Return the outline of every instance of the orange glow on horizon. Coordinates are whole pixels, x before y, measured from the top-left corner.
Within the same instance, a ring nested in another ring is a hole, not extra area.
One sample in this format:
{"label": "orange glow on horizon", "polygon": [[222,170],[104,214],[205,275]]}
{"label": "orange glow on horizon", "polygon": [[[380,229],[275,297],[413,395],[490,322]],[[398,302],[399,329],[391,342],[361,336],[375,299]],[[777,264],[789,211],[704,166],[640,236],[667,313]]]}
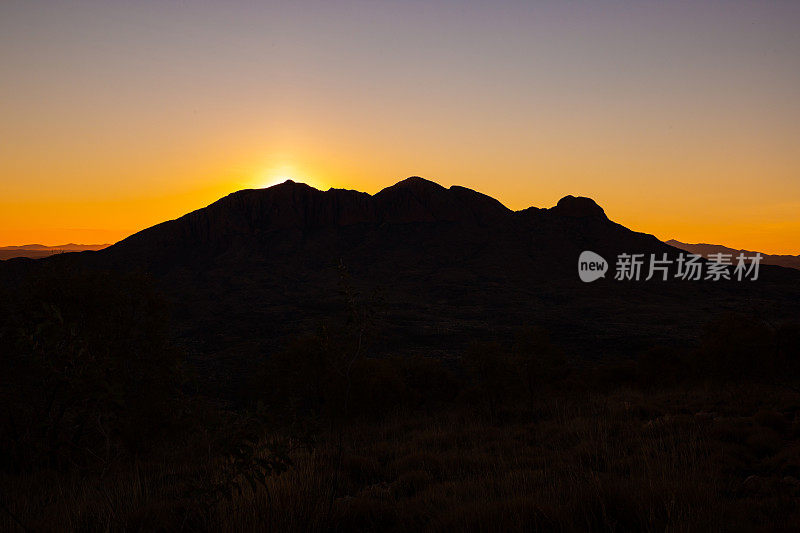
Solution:
{"label": "orange glow on horizon", "polygon": [[[114,243],[134,233],[163,221],[173,219],[196,209],[202,208],[228,193],[245,188],[265,188],[290,180],[304,183],[323,191],[332,187],[360,190],[373,194],[411,174],[396,177],[382,184],[363,179],[356,185],[340,180],[312,180],[297,171],[289,172],[286,166],[279,171],[270,170],[255,174],[257,178],[160,196],[146,196],[135,198],[57,201],[31,200],[25,203],[11,204],[0,202],[0,227],[5,228],[0,235],[0,247],[35,243],[52,246],[69,243],[84,244]],[[760,216],[757,206],[734,217],[735,221],[710,219],[704,222],[689,206],[683,206],[665,216],[643,204],[631,203],[624,196],[617,198],[608,193],[596,195],[579,190],[556,191],[553,187],[542,187],[528,199],[506,186],[506,192],[473,186],[475,189],[495,197],[511,209],[523,209],[527,207],[551,207],[565,194],[592,196],[605,210],[609,218],[633,230],[653,234],[661,240],[676,239],[683,242],[717,244],[774,254],[797,255],[800,251],[796,245],[800,231],[800,224],[795,215],[800,209],[800,205],[786,203],[781,210],[771,213],[769,218],[753,223],[752,219]],[[13,227],[14,219],[23,219],[36,210],[42,211],[35,225]],[[457,182],[448,183],[429,176],[424,176],[446,186],[461,184]],[[73,225],[60,226],[63,220]]]}
{"label": "orange glow on horizon", "polygon": [[747,2],[732,9],[724,2],[511,2],[502,4],[435,2],[321,2],[305,6],[282,2],[186,5],[175,3],[0,3],[0,245],[115,242],[135,232],[205,206],[235,190],[266,187],[290,179],[322,189],[347,188],[372,193],[414,174],[447,186],[458,184],[488,194],[511,208],[550,207],[567,194],[593,197],[613,221],[663,239],[710,243],[770,253],[800,255],[800,139],[798,2]]}

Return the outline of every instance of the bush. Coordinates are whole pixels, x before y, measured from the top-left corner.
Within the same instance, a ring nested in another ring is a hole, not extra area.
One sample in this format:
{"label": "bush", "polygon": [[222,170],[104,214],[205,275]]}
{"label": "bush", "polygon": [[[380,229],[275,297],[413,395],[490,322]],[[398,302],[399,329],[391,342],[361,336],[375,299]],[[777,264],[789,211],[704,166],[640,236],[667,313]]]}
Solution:
{"label": "bush", "polygon": [[731,314],[708,324],[698,352],[693,354],[696,371],[706,379],[729,380],[744,379],[777,380],[782,382],[797,379],[800,362],[800,327],[795,323],[785,323],[775,327],[756,318],[743,315]]}
{"label": "bush", "polygon": [[531,401],[540,391],[560,384],[568,376],[569,372],[567,361],[560,349],[551,342],[550,336],[547,331],[539,327],[524,329],[517,335],[513,349],[514,363],[523,380],[528,397]]}
{"label": "bush", "polygon": [[499,414],[500,408],[512,397],[520,397],[524,385],[516,362],[510,355],[499,343],[491,342],[473,342],[462,357],[462,363],[467,375],[470,379],[470,388],[467,393],[492,418]]}
{"label": "bush", "polygon": [[403,372],[407,396],[407,401],[413,407],[421,407],[428,409],[452,402],[458,396],[463,384],[458,378],[453,371],[448,368],[443,360],[438,358],[421,356],[413,356],[399,359]]}
{"label": "bush", "polygon": [[7,297],[0,323],[0,374],[2,378],[2,412],[0,419],[3,467],[23,467],[38,463],[54,465],[106,465],[115,455],[140,452],[155,442],[174,416],[174,400],[178,391],[181,354],[168,341],[165,307],[149,279],[138,275],[117,275],[93,271],[65,271],[53,267],[16,286]]}
{"label": "bush", "polygon": [[781,366],[794,376],[800,375],[800,322],[788,322],[779,326],[775,333],[775,341],[778,361]]}
{"label": "bush", "polygon": [[726,377],[737,378],[772,369],[770,368],[774,362],[774,354],[771,331],[767,325],[755,319],[741,315],[729,315],[707,324],[705,335],[703,339],[697,364],[712,377]]}

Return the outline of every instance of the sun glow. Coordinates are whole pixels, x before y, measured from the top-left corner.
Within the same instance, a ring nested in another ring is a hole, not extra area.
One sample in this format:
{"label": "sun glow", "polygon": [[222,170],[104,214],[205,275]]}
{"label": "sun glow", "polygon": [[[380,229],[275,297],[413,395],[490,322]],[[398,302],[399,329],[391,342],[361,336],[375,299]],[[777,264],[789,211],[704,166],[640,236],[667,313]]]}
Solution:
{"label": "sun glow", "polygon": [[320,181],[316,179],[309,178],[306,173],[292,165],[285,164],[266,169],[259,173],[257,177],[253,180],[253,187],[258,188],[268,188],[285,182],[289,180],[300,183],[305,183],[315,188],[322,190],[326,189]]}
{"label": "sun glow", "polygon": [[295,182],[302,181],[294,178],[294,177],[286,175],[287,176],[277,176],[268,179],[261,183],[258,188],[268,188],[285,182],[290,180]]}
{"label": "sun glow", "polygon": [[56,2],[0,2],[0,149],[0,245],[110,242],[205,206],[235,191],[270,187],[290,179],[325,191],[332,187],[373,193],[416,174],[447,186],[462,185],[492,196],[512,209],[552,206],[566,194],[594,197],[612,219],[632,229],[687,242],[708,242],[771,253],[800,254],[799,108],[797,101],[800,2],[750,2],[731,10],[711,7],[725,2],[646,2],[634,9],[621,1],[606,9],[590,3],[510,2],[501,10],[440,1],[416,2],[343,2],[353,8],[288,7],[279,2],[253,2],[240,9],[223,9],[208,1],[194,9],[175,3],[90,2],[67,8]]}

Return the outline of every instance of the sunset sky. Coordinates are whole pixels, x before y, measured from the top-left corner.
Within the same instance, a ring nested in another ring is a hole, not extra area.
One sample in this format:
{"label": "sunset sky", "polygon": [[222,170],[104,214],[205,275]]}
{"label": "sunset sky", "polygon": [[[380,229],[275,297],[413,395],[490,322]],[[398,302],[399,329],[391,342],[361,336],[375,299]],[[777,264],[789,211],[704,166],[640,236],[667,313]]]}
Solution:
{"label": "sunset sky", "polygon": [[289,178],[322,188],[351,188],[373,193],[408,176],[417,174],[445,185],[460,184],[494,196],[511,208],[550,207],[566,194],[592,196],[613,220],[664,239],[715,243],[772,253],[800,254],[800,1],[497,1],[186,2],[165,1],[45,2],[3,0],[0,4],[0,245],[114,242],[138,230],[204,206],[234,190],[268,186]]}

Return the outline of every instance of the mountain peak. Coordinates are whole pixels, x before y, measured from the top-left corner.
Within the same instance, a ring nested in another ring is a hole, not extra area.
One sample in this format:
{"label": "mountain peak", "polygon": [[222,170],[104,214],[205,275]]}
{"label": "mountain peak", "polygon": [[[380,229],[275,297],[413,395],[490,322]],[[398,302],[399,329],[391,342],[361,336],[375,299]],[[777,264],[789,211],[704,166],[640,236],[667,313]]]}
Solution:
{"label": "mountain peak", "polygon": [[559,200],[556,206],[550,209],[550,211],[559,215],[579,218],[588,217],[598,217],[603,219],[607,219],[605,212],[593,199],[587,197],[567,195]]}
{"label": "mountain peak", "polygon": [[485,222],[511,212],[495,199],[463,187],[453,186],[448,189],[433,181],[416,176],[412,176],[382,190],[374,196],[381,217],[385,222],[400,223],[445,221],[451,222],[468,220]]}
{"label": "mountain peak", "polygon": [[415,194],[428,194],[447,190],[443,186],[433,181],[417,176],[412,176],[400,181],[395,184],[384,189],[377,194],[380,194],[386,191],[409,191]]}
{"label": "mountain peak", "polygon": [[268,190],[284,190],[307,189],[316,189],[310,185],[304,182],[296,182],[291,179],[288,179],[283,182],[276,184],[266,188]]}

